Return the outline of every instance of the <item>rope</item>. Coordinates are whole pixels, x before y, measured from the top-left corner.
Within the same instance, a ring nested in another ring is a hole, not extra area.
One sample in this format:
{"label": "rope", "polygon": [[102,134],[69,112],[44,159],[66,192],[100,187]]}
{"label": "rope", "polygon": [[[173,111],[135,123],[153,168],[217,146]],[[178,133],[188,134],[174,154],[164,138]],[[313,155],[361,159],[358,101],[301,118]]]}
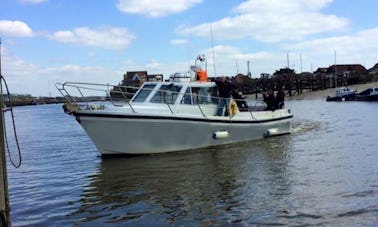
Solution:
{"label": "rope", "polygon": [[[11,115],[13,128],[16,144],[18,152],[19,159],[19,163],[15,163],[11,156],[10,151],[7,134],[6,133],[6,127],[4,127],[4,134],[6,146],[10,161],[15,168],[19,168],[21,165],[22,160],[21,151],[18,139],[15,122],[14,117],[13,109],[13,105],[12,101],[10,97],[10,94],[7,83],[5,79],[1,74],[0,76],[2,81],[4,81],[8,97],[9,104]],[[3,108],[3,105],[2,106]]]}

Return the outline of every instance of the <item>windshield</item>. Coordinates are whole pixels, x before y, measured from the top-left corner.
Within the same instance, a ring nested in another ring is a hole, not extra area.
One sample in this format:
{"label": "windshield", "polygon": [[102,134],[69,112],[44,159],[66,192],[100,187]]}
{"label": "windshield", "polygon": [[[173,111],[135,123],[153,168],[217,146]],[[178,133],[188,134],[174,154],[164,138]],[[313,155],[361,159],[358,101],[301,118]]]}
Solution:
{"label": "windshield", "polygon": [[216,88],[214,87],[192,87],[191,89],[188,87],[181,101],[182,104],[194,104],[192,105],[201,104],[206,104],[217,103],[217,98],[215,98],[216,94]]}
{"label": "windshield", "polygon": [[168,84],[170,85],[162,85],[152,98],[151,101],[153,103],[159,103],[174,104],[178,96],[181,89],[181,86],[179,86],[172,84]]}
{"label": "windshield", "polygon": [[144,102],[146,98],[147,98],[154,88],[155,88],[156,84],[147,84],[142,87],[144,88],[141,88],[137,95],[134,97],[133,102]]}

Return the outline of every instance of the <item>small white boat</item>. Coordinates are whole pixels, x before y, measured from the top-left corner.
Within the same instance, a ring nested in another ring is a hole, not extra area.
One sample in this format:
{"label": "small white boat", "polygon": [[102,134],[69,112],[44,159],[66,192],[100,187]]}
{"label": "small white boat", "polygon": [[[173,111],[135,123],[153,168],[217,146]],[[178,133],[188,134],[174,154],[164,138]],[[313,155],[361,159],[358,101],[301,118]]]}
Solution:
{"label": "small white boat", "polygon": [[[236,114],[232,116],[215,116],[218,101],[216,84],[212,82],[188,81],[174,80],[169,82],[146,82],[129,101],[118,102],[86,103],[79,102],[69,94],[69,89],[79,90],[82,96],[85,89],[106,92],[109,99],[109,90],[106,89],[109,85],[104,85],[105,89],[100,89],[100,84],[72,83],[57,84],[58,90],[65,96],[67,103],[63,106],[66,112],[73,115],[90,137],[102,155],[131,154],[149,154],[187,150],[251,140],[291,133],[291,120],[293,116],[288,109],[278,109],[274,111],[262,111],[255,108],[262,103],[258,102],[247,111],[231,110]],[[237,108],[235,104],[232,108]]]}

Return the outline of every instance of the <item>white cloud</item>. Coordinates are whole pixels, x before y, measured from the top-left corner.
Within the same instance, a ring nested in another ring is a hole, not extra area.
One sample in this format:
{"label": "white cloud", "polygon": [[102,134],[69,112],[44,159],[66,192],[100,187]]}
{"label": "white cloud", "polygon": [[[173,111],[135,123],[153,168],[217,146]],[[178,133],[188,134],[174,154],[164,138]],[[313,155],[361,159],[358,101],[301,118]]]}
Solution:
{"label": "white cloud", "polygon": [[301,52],[306,54],[313,59],[317,59],[317,63],[324,66],[327,66],[334,63],[334,50],[337,54],[337,64],[361,64],[368,68],[371,67],[378,62],[378,54],[376,50],[378,49],[378,44],[376,40],[378,36],[378,27],[357,32],[353,34],[316,39],[311,40],[291,45],[287,45],[286,48],[297,52]]}
{"label": "white cloud", "polygon": [[184,39],[173,39],[175,40],[171,40],[170,43],[172,45],[180,45],[188,43],[188,40]]}
{"label": "white cloud", "polygon": [[299,43],[293,45],[289,45],[288,48],[295,49],[310,49],[315,52],[324,52],[325,49],[330,50],[336,49],[345,50],[346,52],[359,50],[363,50],[374,49],[378,48],[378,43],[376,42],[376,38],[378,35],[378,28],[371,29],[360,31],[354,34],[347,35],[341,36],[337,36],[324,38],[311,40]]}
{"label": "white cloud", "polygon": [[[261,0],[249,0],[242,3],[232,10],[237,15],[230,17],[226,17],[212,23],[213,34],[218,39],[238,39],[248,37],[264,42],[279,42],[285,40],[301,40],[307,36],[313,35],[325,32],[331,32],[345,29],[348,24],[348,20],[334,15],[321,14],[321,10],[333,1],[331,0],[273,0],[269,1]],[[210,23],[204,23],[190,28],[178,27],[178,33],[185,34],[189,32],[196,35],[210,37]]]}
{"label": "white cloud", "polygon": [[125,71],[138,71],[145,70],[150,74],[163,74],[165,79],[168,79],[170,75],[171,75],[177,72],[183,72],[187,71],[191,68],[190,67],[187,62],[181,62],[177,59],[169,62],[163,62],[153,59],[152,59],[145,62],[137,62],[133,60],[128,60],[124,61],[121,68],[126,70],[121,73],[125,73]]}
{"label": "white cloud", "polygon": [[98,66],[84,66],[73,64],[69,64],[53,67],[46,67],[26,62],[18,57],[10,54],[4,47],[3,64],[2,73],[7,81],[11,93],[26,94],[30,94],[34,96],[47,96],[50,94],[53,96],[61,96],[54,85],[58,82],[77,81],[81,82],[109,84],[118,84],[122,79],[122,72],[104,67]]}
{"label": "white cloud", "polygon": [[334,1],[332,0],[273,0],[269,1],[261,0],[249,0],[245,1],[233,9],[233,11],[241,14],[255,12],[273,12],[283,14],[302,11],[307,12],[317,11]]}
{"label": "white cloud", "polygon": [[127,60],[123,62],[122,67],[123,68],[127,70],[125,71],[137,71],[146,70],[149,72],[147,73],[153,74],[162,73],[162,72],[164,69],[165,65],[162,63],[154,59],[152,59],[147,62],[143,63],[140,63],[136,62],[133,60]]}
{"label": "white cloud", "polygon": [[109,27],[101,27],[97,29],[93,29],[86,27],[80,27],[72,30],[58,31],[53,33],[50,38],[56,41],[64,43],[69,43],[79,45],[90,46],[94,46],[113,49],[121,49],[126,47],[135,39],[135,35],[129,31],[125,28]]}
{"label": "white cloud", "polygon": [[45,2],[47,2],[47,0],[19,0],[19,2],[27,4],[39,4]]}
{"label": "white cloud", "polygon": [[158,69],[161,65],[161,63],[154,59],[152,61],[147,64],[146,65],[146,69],[151,70]]}
{"label": "white cloud", "polygon": [[0,20],[0,34],[16,37],[28,37],[33,36],[33,32],[31,28],[25,23],[24,22],[15,20],[16,21],[4,20]]}
{"label": "white cloud", "polygon": [[88,59],[95,59],[96,57],[96,53],[94,52],[88,52],[87,55]]}
{"label": "white cloud", "polygon": [[[234,46],[224,45],[218,45],[212,49],[205,49],[200,53],[204,53],[207,59],[209,76],[219,76],[223,75],[228,76],[233,76],[239,73],[247,74],[248,69],[247,62],[250,61],[250,70],[254,77],[259,76],[261,72],[269,73],[273,73],[277,66],[281,65],[282,60],[279,54],[265,51],[257,52],[246,52],[239,48]],[[215,61],[215,71],[214,68],[214,59]],[[214,51],[214,57],[212,56]]]}
{"label": "white cloud", "polygon": [[121,11],[126,13],[137,14],[145,15],[151,17],[161,17],[182,12],[192,7],[197,4],[199,4],[204,0],[166,0],[162,1],[150,0],[118,0],[117,8]]}

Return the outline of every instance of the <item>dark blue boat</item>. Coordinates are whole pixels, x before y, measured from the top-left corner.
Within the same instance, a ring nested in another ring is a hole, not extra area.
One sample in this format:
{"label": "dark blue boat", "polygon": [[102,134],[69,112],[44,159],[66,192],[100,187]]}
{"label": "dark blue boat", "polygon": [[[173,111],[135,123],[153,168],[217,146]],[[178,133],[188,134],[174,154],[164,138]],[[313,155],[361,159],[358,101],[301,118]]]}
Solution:
{"label": "dark blue boat", "polygon": [[327,101],[355,101],[356,99],[356,90],[350,89],[352,88],[344,87],[338,87],[340,88],[336,88],[335,92],[335,96],[327,96],[326,102]]}
{"label": "dark blue boat", "polygon": [[377,86],[375,87],[369,88],[359,93],[358,93],[356,97],[357,101],[378,101],[378,88]]}

